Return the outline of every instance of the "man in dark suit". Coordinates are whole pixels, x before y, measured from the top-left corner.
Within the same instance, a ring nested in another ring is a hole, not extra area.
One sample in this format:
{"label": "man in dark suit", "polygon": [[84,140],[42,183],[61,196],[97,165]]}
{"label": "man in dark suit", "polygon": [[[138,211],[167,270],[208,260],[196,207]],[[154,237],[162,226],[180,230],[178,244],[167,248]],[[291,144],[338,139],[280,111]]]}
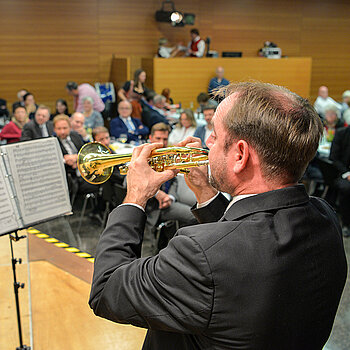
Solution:
{"label": "man in dark suit", "polygon": [[85,193],[97,192],[99,187],[98,185],[94,185],[89,183],[82,179],[81,175],[78,169],[77,164],[78,153],[80,149],[85,143],[81,135],[76,132],[71,130],[70,120],[67,115],[57,115],[53,120],[54,134],[58,139],[62,152],[67,176],[67,180],[70,191],[72,194],[72,191],[79,191]]}
{"label": "man in dark suit", "polygon": [[343,237],[350,237],[350,127],[345,127],[347,128],[342,128],[336,131],[332,144],[329,158],[333,161],[339,172],[340,176],[336,181],[335,185],[338,190],[339,202],[339,210],[342,218],[343,230]]}
{"label": "man in dark suit", "polygon": [[30,120],[27,124],[25,124],[22,130],[21,141],[25,141],[29,140],[38,139],[44,137],[48,137],[53,135],[53,126],[52,121],[49,120],[50,116],[50,108],[43,105],[39,105],[36,111],[34,119]]}
{"label": "man in dark suit", "polygon": [[156,93],[153,91],[148,91],[146,94],[146,100],[140,100],[142,111],[141,116],[142,114],[142,121],[144,125],[146,125],[151,131],[152,126],[158,123],[162,123],[169,124],[165,116],[164,116],[157,111],[154,107],[154,103],[153,99],[156,97]]}
{"label": "man in dark suit", "polygon": [[[194,167],[188,176],[188,183],[196,195],[197,203],[194,213],[202,224],[182,228],[157,257],[139,259],[145,216],[143,209],[148,198],[156,192],[161,183],[173,177],[176,171],[154,172],[148,165],[148,156],[157,145],[143,145],[135,149],[128,173],[128,192],[123,205],[118,207],[110,215],[107,227],[101,237],[97,249],[90,304],[96,314],[116,322],[129,323],[149,329],[143,349],[260,349],[307,350],[322,349],[329,336],[345,282],[347,269],[340,227],[335,213],[324,200],[308,196],[303,185],[297,185],[308,163],[315,155],[322,132],[321,120],[307,101],[284,88],[256,82],[233,84],[228,88],[226,97],[217,109],[213,120],[214,130],[208,141],[211,174],[209,183],[204,169]],[[197,139],[190,137],[180,145],[198,146]],[[233,198],[230,204],[217,190],[231,194]]]}
{"label": "man in dark suit", "polygon": [[142,124],[140,120],[131,117],[132,105],[127,101],[121,101],[118,106],[118,110],[119,116],[111,120],[110,127],[111,135],[118,138],[123,134],[127,135],[127,141],[125,141],[129,143],[132,141],[138,142],[140,138],[145,139],[149,132],[149,130],[146,126]]}
{"label": "man in dark suit", "polygon": [[199,126],[196,130],[194,134],[194,137],[196,137],[200,138],[203,147],[207,148],[206,141],[209,137],[213,129],[212,120],[213,117],[216,109],[216,105],[208,103],[208,104],[203,107],[202,109],[205,121],[206,121],[206,125]]}

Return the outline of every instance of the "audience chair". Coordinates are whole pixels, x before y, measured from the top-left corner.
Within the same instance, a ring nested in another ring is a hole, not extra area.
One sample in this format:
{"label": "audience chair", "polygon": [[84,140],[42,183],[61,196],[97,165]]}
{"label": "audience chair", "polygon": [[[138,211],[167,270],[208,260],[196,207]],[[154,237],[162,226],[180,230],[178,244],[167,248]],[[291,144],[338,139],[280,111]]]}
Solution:
{"label": "audience chair", "polygon": [[334,185],[335,181],[339,176],[339,172],[331,160],[324,158],[317,158],[316,161],[321,172],[323,176],[324,186],[324,190],[321,196],[321,198],[325,199],[330,189],[335,190]]}

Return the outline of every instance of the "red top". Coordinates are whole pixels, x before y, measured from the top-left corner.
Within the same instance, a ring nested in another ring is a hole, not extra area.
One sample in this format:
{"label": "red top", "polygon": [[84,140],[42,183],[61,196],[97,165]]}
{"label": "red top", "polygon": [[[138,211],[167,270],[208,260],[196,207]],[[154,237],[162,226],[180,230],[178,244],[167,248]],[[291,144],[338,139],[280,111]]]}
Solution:
{"label": "red top", "polygon": [[10,121],[9,123],[4,126],[0,133],[0,139],[2,140],[6,139],[8,144],[9,143],[18,142],[20,139],[22,131],[13,121]]}
{"label": "red top", "polygon": [[[201,40],[200,36],[199,38],[198,36],[198,40],[194,41],[191,42],[191,49],[193,52],[197,52],[198,50],[198,44]],[[196,55],[192,53],[191,56],[196,56]]]}

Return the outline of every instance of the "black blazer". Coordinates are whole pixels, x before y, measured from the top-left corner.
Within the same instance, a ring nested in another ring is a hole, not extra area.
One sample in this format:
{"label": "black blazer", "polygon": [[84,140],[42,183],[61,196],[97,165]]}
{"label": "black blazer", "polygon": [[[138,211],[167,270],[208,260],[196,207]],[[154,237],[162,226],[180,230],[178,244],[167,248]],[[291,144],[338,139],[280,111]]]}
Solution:
{"label": "black blazer", "polygon": [[[149,329],[143,349],[282,349],[305,350],[322,349],[329,336],[345,282],[347,269],[340,226],[333,210],[324,200],[308,196],[303,186],[299,185],[264,193],[240,200],[231,206],[220,221],[182,228],[163,250],[156,257],[137,259],[140,255],[143,228],[146,218],[143,211],[133,206],[128,205],[117,207],[111,214],[97,248],[93,281],[89,303],[97,315],[121,323],[128,323]],[[227,205],[227,200],[221,194],[205,208],[193,211],[200,221],[218,220]]]}
{"label": "black blazer", "polygon": [[[31,120],[23,126],[21,138],[20,140],[23,141],[31,140],[36,139],[42,138],[42,135],[41,130],[38,123],[37,123],[35,119]],[[49,136],[53,136],[53,125],[52,121],[49,120],[46,124]]]}
{"label": "black blazer", "polygon": [[342,174],[350,170],[350,126],[345,128],[341,128],[336,131],[335,136],[332,143],[331,148],[329,159],[332,160],[340,172]]}
{"label": "black blazer", "polygon": [[[77,150],[79,152],[80,149],[85,143],[81,136],[81,135],[74,131],[71,131],[70,134],[71,139]],[[65,168],[67,173],[71,173],[74,177],[75,176],[77,171],[67,164],[65,164]],[[68,154],[68,151],[67,151],[59,138],[57,138],[59,142],[63,156]]]}

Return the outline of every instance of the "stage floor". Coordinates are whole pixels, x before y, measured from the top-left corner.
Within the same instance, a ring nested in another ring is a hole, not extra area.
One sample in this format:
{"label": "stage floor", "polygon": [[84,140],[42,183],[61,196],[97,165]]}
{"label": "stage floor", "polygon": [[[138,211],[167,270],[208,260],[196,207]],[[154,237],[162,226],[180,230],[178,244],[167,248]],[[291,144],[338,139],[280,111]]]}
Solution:
{"label": "stage floor", "polygon": [[[60,248],[55,245],[55,240],[40,238],[34,234],[28,234],[30,278],[31,284],[31,299],[29,298],[28,287],[27,240],[22,240],[15,243],[15,257],[21,257],[23,261],[22,265],[17,265],[19,277],[18,281],[26,283],[26,287],[19,290],[23,326],[24,344],[30,345],[30,309],[32,313],[34,350],[75,349],[94,349],[98,348],[109,349],[128,350],[141,349],[146,330],[135,327],[116,324],[95,316],[87,304],[93,267],[89,253],[93,256],[102,228],[100,223],[85,217],[79,235],[76,231],[80,217],[79,213],[67,218],[61,218],[34,227],[61,242],[65,242],[68,249]],[[0,349],[14,349],[19,345],[16,318],[10,257],[9,238],[0,236],[0,310]],[[350,277],[348,272],[348,278],[331,336],[324,350],[348,350],[350,342]],[[347,258],[350,262],[350,238],[346,238],[344,242]]]}

